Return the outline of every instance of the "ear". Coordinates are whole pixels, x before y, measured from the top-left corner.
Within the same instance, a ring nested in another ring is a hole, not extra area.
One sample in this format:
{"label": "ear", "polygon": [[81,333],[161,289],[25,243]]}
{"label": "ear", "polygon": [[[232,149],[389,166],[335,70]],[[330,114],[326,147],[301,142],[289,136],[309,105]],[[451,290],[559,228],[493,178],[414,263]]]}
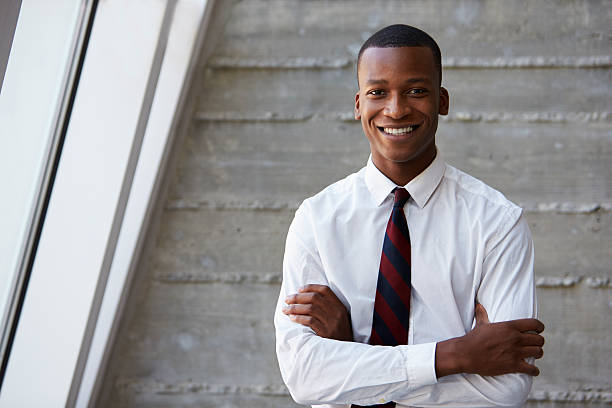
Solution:
{"label": "ear", "polygon": [[360,120],[361,116],[360,110],[359,99],[359,97],[360,95],[358,91],[355,96],[355,100],[354,115],[356,120]]}
{"label": "ear", "polygon": [[443,87],[440,87],[440,95],[439,110],[439,114],[442,115],[447,115],[449,111],[449,94],[447,90]]}

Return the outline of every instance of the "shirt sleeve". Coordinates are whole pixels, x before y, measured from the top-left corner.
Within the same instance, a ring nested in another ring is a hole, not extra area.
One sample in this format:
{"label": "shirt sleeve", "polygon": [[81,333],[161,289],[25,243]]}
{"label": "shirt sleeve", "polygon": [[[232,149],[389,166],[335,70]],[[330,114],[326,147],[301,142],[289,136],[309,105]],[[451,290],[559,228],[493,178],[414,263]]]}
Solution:
{"label": "shirt sleeve", "polygon": [[298,288],[308,283],[329,284],[317,250],[315,233],[313,233],[307,201],[297,211],[288,233],[283,264],[283,280],[274,318],[276,334],[276,350],[282,377],[295,401],[302,404],[348,404],[371,405],[408,398],[412,392],[426,385],[436,383],[434,361],[435,343],[390,347],[338,341],[317,336],[310,328],[293,322],[281,311],[286,296],[297,292]]}
{"label": "shirt sleeve", "polygon": [[[484,306],[491,322],[497,322],[516,319],[536,317],[536,298],[533,267],[534,263],[534,250],[530,230],[519,208],[512,208],[504,215],[504,221],[489,243],[487,254],[484,260],[480,284],[476,300]],[[440,378],[437,384],[420,388],[419,393],[397,401],[403,405],[459,407],[523,406],[532,385],[533,378],[525,374],[512,374],[490,377],[471,374],[458,374]]]}

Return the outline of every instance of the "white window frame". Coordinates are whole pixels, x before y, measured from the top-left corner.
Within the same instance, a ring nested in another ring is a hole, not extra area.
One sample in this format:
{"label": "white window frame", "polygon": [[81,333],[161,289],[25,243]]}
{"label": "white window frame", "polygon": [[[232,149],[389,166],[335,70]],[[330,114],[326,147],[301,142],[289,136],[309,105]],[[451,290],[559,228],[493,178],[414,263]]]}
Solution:
{"label": "white window frame", "polygon": [[6,0],[0,3],[0,89],[1,89],[6,69],[10,51],[13,40],[14,34],[21,5],[21,0]]}
{"label": "white window frame", "polygon": [[93,405],[132,276],[167,163],[168,155],[177,127],[177,115],[185,104],[186,87],[190,82],[214,0],[125,1],[121,0],[104,0],[98,4],[84,64],[44,224],[0,395],[0,407],[85,407]]}

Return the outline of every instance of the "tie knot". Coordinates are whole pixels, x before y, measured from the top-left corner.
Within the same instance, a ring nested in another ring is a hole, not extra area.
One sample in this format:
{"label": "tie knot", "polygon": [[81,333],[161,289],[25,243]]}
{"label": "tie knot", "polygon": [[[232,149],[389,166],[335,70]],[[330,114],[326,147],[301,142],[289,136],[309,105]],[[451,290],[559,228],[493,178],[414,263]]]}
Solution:
{"label": "tie knot", "polygon": [[404,207],[405,204],[410,197],[410,195],[407,190],[398,187],[394,189],[394,207]]}

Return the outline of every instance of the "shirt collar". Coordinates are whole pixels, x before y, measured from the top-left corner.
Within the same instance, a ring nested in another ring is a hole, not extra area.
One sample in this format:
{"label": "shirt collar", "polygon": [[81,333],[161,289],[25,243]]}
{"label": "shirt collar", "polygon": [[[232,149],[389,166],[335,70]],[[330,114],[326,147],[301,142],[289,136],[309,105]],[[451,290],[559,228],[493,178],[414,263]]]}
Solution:
{"label": "shirt collar", "polygon": [[[420,208],[424,207],[435,190],[441,181],[444,174],[445,168],[444,159],[438,149],[436,156],[430,165],[426,169],[413,179],[404,187],[408,191],[415,202]],[[384,175],[374,164],[370,155],[367,164],[365,174],[365,183],[373,198],[377,206],[380,206],[397,185]]]}

